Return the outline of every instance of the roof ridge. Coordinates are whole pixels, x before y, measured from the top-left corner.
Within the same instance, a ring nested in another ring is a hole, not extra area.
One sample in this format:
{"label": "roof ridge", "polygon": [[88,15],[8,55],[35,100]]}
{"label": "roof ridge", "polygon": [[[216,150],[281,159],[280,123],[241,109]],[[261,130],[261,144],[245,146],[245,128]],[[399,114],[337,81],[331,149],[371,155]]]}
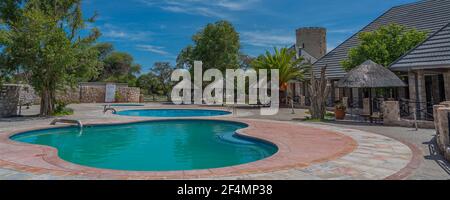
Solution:
{"label": "roof ridge", "polygon": [[[389,69],[399,61],[408,55],[413,51],[415,50],[426,42],[430,40],[431,38],[435,36],[440,32],[446,28],[450,26],[450,23],[448,23],[441,28],[433,33],[423,41],[408,51],[403,55],[399,58],[397,59],[389,65]],[[432,0],[428,0],[430,1]]]}

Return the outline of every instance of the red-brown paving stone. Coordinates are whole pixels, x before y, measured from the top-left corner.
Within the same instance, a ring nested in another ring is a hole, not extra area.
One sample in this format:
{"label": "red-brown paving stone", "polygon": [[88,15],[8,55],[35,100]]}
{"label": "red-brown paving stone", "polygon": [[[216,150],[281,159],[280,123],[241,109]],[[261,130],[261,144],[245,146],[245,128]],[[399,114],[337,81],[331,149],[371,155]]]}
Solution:
{"label": "red-brown paving stone", "polygon": [[[251,173],[259,173],[268,172],[298,167],[305,167],[312,164],[336,159],[351,152],[357,147],[357,143],[351,138],[340,133],[294,124],[253,120],[235,119],[231,120],[246,123],[249,127],[238,131],[239,134],[268,141],[274,144],[279,148],[278,152],[269,158],[251,163],[235,166],[215,169],[201,170],[158,172],[136,172],[100,169],[82,166],[67,162],[61,159],[57,155],[57,150],[50,147],[35,145],[17,143],[10,140],[9,137],[19,132],[17,131],[0,135],[0,147],[8,145],[8,149],[14,149],[14,151],[0,155],[0,160],[11,162],[13,165],[5,164],[5,162],[0,162],[0,167],[9,168],[19,171],[42,174],[46,172],[57,176],[80,175],[97,178],[108,179],[112,179],[116,178],[121,179],[136,178],[167,179],[200,178],[240,175]],[[30,130],[24,130],[20,132],[25,132]],[[49,128],[44,126],[39,128]],[[0,148],[3,152],[5,148]]]}

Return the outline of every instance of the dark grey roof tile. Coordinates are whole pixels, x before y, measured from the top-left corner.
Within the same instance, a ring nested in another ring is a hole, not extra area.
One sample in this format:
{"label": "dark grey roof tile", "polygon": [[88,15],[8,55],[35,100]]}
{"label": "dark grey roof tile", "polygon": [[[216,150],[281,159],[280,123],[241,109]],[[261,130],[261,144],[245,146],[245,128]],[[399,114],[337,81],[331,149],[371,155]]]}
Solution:
{"label": "dark grey roof tile", "polygon": [[440,30],[435,33],[428,38],[423,42],[393,63],[390,67],[391,70],[398,70],[400,71],[408,69],[408,67],[415,67],[419,66],[423,68],[426,68],[430,66],[435,66],[439,65],[444,67],[446,66],[450,69],[450,22]]}
{"label": "dark grey roof tile", "polygon": [[[327,77],[332,78],[342,78],[346,73],[340,64],[343,60],[347,59],[348,51],[359,44],[358,35],[360,33],[375,30],[381,26],[393,23],[400,24],[412,28],[418,29],[422,31],[426,31],[428,35],[432,35],[450,22],[450,0],[428,0],[394,7],[392,8],[365,27],[359,32],[351,37],[336,48],[320,59],[314,64],[314,70],[316,74],[319,73],[322,66],[327,65]],[[444,51],[448,50],[448,45],[435,44],[428,46],[424,46],[423,49],[418,49],[419,52],[423,51],[423,53]],[[446,29],[437,39],[447,38],[444,36],[447,31]]]}

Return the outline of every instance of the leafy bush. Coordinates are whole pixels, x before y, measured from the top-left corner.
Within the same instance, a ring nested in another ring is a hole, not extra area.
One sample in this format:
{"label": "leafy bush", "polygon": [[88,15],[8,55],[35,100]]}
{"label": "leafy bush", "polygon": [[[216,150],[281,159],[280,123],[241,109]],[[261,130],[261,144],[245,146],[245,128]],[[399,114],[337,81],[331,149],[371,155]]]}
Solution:
{"label": "leafy bush", "polygon": [[123,97],[118,91],[116,91],[115,96],[115,101],[118,102],[122,101]]}
{"label": "leafy bush", "polygon": [[73,115],[74,112],[73,109],[69,108],[67,108],[67,103],[65,101],[57,100],[56,103],[55,107],[55,111],[53,112],[53,116],[62,116]]}

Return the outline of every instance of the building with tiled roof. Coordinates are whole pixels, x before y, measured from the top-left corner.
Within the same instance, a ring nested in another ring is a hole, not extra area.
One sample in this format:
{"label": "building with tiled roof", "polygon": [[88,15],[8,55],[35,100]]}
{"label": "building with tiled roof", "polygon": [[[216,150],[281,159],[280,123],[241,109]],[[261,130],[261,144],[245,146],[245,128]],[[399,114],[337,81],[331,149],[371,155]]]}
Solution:
{"label": "building with tiled roof", "polygon": [[[389,97],[403,100],[407,102],[406,106],[409,110],[416,110],[420,117],[427,118],[432,118],[432,105],[444,101],[450,101],[450,0],[424,0],[391,8],[341,44],[314,63],[313,68],[314,74],[319,74],[321,68],[327,65],[326,76],[330,81],[333,88],[328,103],[330,105],[346,96],[352,104],[356,104],[375,92],[374,90],[362,89],[338,88],[336,86],[338,81],[344,77],[347,73],[341,65],[342,61],[346,60],[350,49],[357,47],[360,43],[358,36],[360,33],[373,31],[383,26],[391,24],[396,24],[422,31],[427,32],[427,39],[393,63],[389,66],[384,66],[397,73],[409,86],[406,88],[396,88],[391,90]],[[303,95],[308,96],[306,89]]]}

